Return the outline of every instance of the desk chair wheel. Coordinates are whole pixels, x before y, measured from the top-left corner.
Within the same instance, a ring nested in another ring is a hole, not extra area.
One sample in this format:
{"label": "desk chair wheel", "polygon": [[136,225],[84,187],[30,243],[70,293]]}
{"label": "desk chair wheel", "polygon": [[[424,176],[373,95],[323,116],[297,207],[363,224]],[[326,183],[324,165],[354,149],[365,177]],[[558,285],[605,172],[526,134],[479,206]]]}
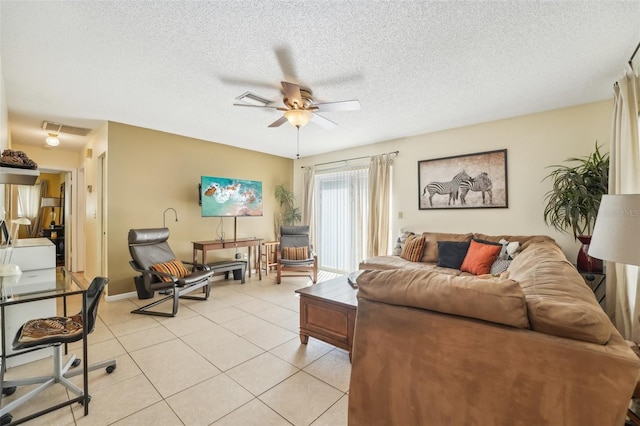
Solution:
{"label": "desk chair wheel", "polygon": [[15,386],[10,386],[12,387],[7,387],[2,389],[2,394],[6,396],[9,396],[13,394],[17,389],[17,387]]}
{"label": "desk chair wheel", "polygon": [[109,375],[110,374],[116,369],[116,365],[111,365],[107,367],[106,366],[106,371]]}
{"label": "desk chair wheel", "polygon": [[76,367],[80,365],[81,361],[79,358],[77,358],[72,362],[71,367]]}
{"label": "desk chair wheel", "polygon": [[[81,400],[79,401],[78,402],[79,405],[84,405],[83,400]],[[89,394],[88,398],[88,402],[90,402],[92,397]]]}
{"label": "desk chair wheel", "polygon": [[0,425],[5,426],[3,425],[7,425],[11,423],[13,419],[13,417],[9,412],[1,417],[0,418]]}

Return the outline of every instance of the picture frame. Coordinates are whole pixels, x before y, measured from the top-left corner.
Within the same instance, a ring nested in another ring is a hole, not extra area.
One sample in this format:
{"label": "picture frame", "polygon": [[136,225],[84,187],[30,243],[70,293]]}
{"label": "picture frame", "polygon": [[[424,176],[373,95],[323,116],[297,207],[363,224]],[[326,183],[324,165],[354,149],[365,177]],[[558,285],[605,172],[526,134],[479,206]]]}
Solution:
{"label": "picture frame", "polygon": [[418,202],[420,210],[447,209],[495,208],[508,208],[507,161],[507,149],[502,149],[469,154],[418,161]]}

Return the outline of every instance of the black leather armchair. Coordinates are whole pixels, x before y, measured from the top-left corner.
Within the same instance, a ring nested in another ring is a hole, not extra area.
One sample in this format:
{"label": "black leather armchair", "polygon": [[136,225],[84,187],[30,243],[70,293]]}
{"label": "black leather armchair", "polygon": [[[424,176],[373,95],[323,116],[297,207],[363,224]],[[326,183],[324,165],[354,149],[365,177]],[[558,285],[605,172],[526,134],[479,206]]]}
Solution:
{"label": "black leather armchair", "polygon": [[[161,290],[168,292],[167,296],[132,311],[131,313],[172,317],[177,314],[180,298],[202,300],[207,300],[210,293],[210,279],[214,272],[206,265],[178,260],[168,244],[169,232],[168,228],[153,228],[149,229],[130,229],[128,237],[128,246],[132,258],[130,264],[134,270],[142,274],[145,289],[150,292]],[[171,313],[150,309],[168,300],[174,301]],[[187,296],[186,294],[198,289],[203,289],[204,296]],[[184,264],[191,267],[187,269]]]}

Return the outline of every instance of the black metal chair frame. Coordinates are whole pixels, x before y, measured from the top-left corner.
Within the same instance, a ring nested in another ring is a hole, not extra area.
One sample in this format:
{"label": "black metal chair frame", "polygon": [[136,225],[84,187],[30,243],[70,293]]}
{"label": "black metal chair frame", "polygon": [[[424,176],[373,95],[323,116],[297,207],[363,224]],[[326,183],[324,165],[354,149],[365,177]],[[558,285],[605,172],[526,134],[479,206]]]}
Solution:
{"label": "black metal chair frame", "polygon": [[[190,265],[192,269],[191,274],[181,278],[165,273],[152,270],[150,262],[156,263],[169,261],[176,258],[168,244],[169,230],[165,228],[151,228],[147,229],[130,229],[128,239],[129,250],[133,260],[129,262],[133,269],[142,275],[145,289],[151,292],[160,291],[169,292],[166,296],[134,310],[130,313],[138,314],[173,317],[178,313],[179,299],[207,300],[210,294],[210,281],[214,271],[207,265],[193,262],[181,261],[186,265]],[[172,299],[172,309],[170,313],[150,309]],[[157,252],[152,254],[152,260],[143,257],[141,252],[145,250],[145,246]],[[187,296],[187,294],[202,288],[204,296]],[[171,281],[162,281],[160,277],[169,277]]]}
{"label": "black metal chair frame", "polygon": [[[85,299],[86,313],[83,317],[84,332],[77,334],[57,334],[47,339],[40,339],[29,342],[20,342],[19,338],[22,332],[24,325],[18,330],[13,341],[12,348],[16,351],[21,351],[11,356],[46,348],[53,347],[53,373],[48,376],[42,376],[20,379],[2,381],[2,393],[8,396],[14,393],[18,386],[35,385],[40,385],[0,408],[0,424],[9,424],[13,419],[10,412],[19,406],[30,401],[37,395],[57,383],[63,386],[77,395],[79,402],[88,401],[90,397],[84,398],[84,391],[68,379],[84,373],[85,369],[80,368],[69,371],[73,367],[78,367],[81,361],[74,353],[66,363],[62,364],[63,355],[62,351],[63,345],[84,339],[93,331],[96,322],[98,307],[100,300],[108,279],[103,277],[95,277],[84,295]],[[111,359],[86,366],[87,372],[105,368],[108,374],[112,373],[117,367],[116,359]],[[26,421],[69,404],[62,403],[20,419],[22,421]]]}

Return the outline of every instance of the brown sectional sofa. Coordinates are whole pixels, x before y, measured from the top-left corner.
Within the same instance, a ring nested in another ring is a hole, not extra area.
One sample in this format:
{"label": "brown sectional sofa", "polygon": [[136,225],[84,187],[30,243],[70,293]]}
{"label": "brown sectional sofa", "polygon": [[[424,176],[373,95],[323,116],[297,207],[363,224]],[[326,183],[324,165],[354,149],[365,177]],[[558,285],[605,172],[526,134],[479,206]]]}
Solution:
{"label": "brown sectional sofa", "polygon": [[[349,425],[623,425],[627,407],[640,373],[640,362],[603,312],[590,289],[553,240],[543,236],[490,236],[479,234],[426,233],[422,262],[409,262],[397,256],[382,256],[365,260],[359,267],[365,270],[358,279],[358,307],[353,350],[349,406]],[[465,240],[473,238],[490,241],[520,241],[521,248],[505,272],[497,276],[476,276],[453,269],[437,267],[437,241]]]}

